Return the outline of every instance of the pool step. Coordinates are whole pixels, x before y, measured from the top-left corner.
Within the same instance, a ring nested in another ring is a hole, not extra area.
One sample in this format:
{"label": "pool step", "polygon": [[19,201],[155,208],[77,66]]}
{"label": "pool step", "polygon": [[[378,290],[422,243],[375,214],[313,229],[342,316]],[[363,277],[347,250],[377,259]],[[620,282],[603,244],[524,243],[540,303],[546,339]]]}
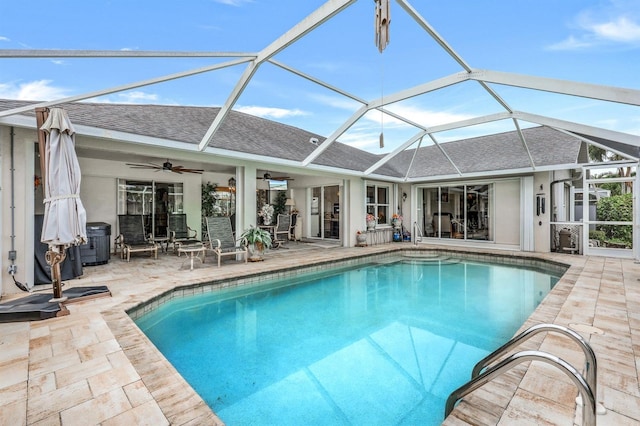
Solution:
{"label": "pool step", "polygon": [[447,256],[438,255],[416,256],[403,256],[404,261],[414,263],[429,265],[450,265],[460,263],[460,259],[451,258]]}

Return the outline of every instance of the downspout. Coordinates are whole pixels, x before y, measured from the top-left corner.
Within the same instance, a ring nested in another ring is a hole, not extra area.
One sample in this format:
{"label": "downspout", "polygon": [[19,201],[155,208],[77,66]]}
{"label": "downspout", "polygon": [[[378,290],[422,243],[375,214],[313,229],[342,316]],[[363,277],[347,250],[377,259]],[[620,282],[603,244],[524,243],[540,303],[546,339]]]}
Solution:
{"label": "downspout", "polygon": [[14,138],[15,134],[14,129],[12,125],[10,132],[10,165],[11,187],[11,202],[10,206],[11,212],[11,249],[9,252],[8,258],[11,262],[7,271],[13,279],[15,285],[23,291],[31,291],[28,286],[21,283],[16,280],[15,275],[17,272],[17,266],[15,262],[17,255],[15,248],[15,179],[14,150]]}
{"label": "downspout", "polygon": [[[582,179],[582,171],[581,169],[577,177],[572,177],[563,179],[555,180],[550,183],[550,201],[552,206],[555,206],[554,199],[552,198],[554,193],[553,190],[554,185],[558,183],[567,182],[571,182]],[[556,219],[554,216],[554,221],[555,223]]]}

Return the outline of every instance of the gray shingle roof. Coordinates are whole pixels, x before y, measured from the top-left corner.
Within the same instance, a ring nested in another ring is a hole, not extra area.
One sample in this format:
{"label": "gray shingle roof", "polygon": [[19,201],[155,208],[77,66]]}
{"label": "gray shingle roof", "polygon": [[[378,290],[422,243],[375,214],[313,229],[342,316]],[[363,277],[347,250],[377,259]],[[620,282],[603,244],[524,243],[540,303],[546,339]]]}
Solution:
{"label": "gray shingle roof", "polygon": [[[192,107],[188,106],[93,103],[81,103],[59,105],[68,111],[71,121],[75,124],[198,145],[221,108],[214,107]],[[209,146],[231,151],[260,155],[273,158],[302,161],[317,147],[308,141],[316,137],[321,145],[326,138],[302,129],[231,110]],[[463,173],[527,168],[531,166],[528,155],[515,131],[440,144]],[[577,163],[580,146],[580,140],[545,126],[522,130],[536,166]],[[364,171],[382,157],[336,142],[315,160],[316,164],[357,171]],[[409,178],[430,177],[457,174],[456,170],[436,146],[428,146],[419,149],[409,174]],[[377,170],[376,174],[392,177],[404,177],[416,149],[403,152]],[[0,99],[0,111],[30,104],[26,101],[4,100]],[[35,114],[30,111],[23,114],[33,116],[35,126]]]}
{"label": "gray shingle roof", "polygon": [[[67,111],[71,120],[75,124],[175,141],[198,145],[221,109],[216,107],[201,107],[166,105],[149,105],[94,103],[83,102],[59,105]],[[317,147],[309,142],[312,137],[318,139],[320,144],[327,138],[302,129],[268,120],[236,111],[231,111],[222,124],[209,146],[227,150],[297,161],[303,160]],[[313,164],[323,165],[358,171],[363,171],[379,158],[375,155],[337,142],[331,145]],[[32,102],[0,99],[0,111],[27,105]],[[34,112],[23,113],[35,117]]]}
{"label": "gray shingle roof", "polygon": [[[516,131],[461,140],[440,144],[443,149],[463,174],[514,169],[528,168],[532,166],[527,153]],[[577,163],[581,144],[579,139],[547,127],[535,127],[523,130],[524,137],[536,167]],[[408,178],[432,177],[444,175],[456,175],[457,171],[437,146],[433,145],[419,148]],[[416,149],[411,149],[403,152],[391,161],[391,166],[405,173]]]}

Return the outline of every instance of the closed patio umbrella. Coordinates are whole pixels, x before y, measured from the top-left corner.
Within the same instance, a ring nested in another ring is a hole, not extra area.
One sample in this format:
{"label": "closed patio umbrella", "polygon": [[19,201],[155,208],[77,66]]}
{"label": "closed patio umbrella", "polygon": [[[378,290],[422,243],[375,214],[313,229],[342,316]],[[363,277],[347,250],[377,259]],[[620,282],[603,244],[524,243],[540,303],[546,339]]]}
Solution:
{"label": "closed patio umbrella", "polygon": [[75,150],[75,131],[65,110],[60,108],[53,108],[49,111],[43,110],[36,111],[39,133],[44,132],[44,138],[39,137],[42,173],[44,180],[44,198],[45,210],[41,238],[41,242],[48,244],[49,248],[46,255],[46,260],[51,266],[53,290],[53,302],[66,300],[62,296],[60,268],[60,263],[64,260],[66,247],[86,243],[86,212],[79,196],[80,192],[81,172]]}

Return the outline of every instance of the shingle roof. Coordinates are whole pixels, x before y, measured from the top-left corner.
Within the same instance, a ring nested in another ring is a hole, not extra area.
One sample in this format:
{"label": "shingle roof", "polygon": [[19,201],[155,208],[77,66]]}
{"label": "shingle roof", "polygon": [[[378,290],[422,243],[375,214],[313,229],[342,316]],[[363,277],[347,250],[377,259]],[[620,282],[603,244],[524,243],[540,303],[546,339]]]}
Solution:
{"label": "shingle roof", "polygon": [[[440,144],[442,148],[463,174],[514,169],[530,168],[532,165],[527,152],[517,133],[513,131]],[[540,126],[523,130],[523,135],[536,167],[577,163],[581,144],[579,139],[547,127]],[[457,171],[451,163],[436,145],[419,148],[408,176],[410,178],[430,177],[446,175],[456,175]],[[403,152],[391,161],[391,166],[406,173],[407,167],[415,153],[415,148]]]}
{"label": "shingle roof", "polygon": [[[83,102],[59,105],[68,111],[71,121],[75,124],[198,145],[221,108],[201,107],[166,105],[144,105]],[[317,147],[309,142],[314,137],[322,144],[325,137],[295,127],[231,110],[209,146],[231,151],[260,155],[267,157],[297,161],[303,160]],[[515,131],[440,144],[462,173],[470,173],[497,170],[519,169],[531,167],[529,156]],[[546,127],[537,127],[522,130],[536,167],[577,163],[581,143],[579,139]],[[374,172],[378,175],[399,178],[406,176],[408,166],[412,164],[408,177],[414,179],[457,174],[455,169],[437,146],[421,147],[411,164],[415,149],[406,150]],[[382,157],[336,142],[312,163],[363,172]],[[0,99],[0,110],[6,110],[30,104],[30,102]],[[35,126],[35,114],[30,111],[22,114],[33,116]]]}
{"label": "shingle roof", "polygon": [[[75,124],[198,145],[221,109],[216,107],[201,107],[166,105],[147,105],[100,103],[87,103],[83,102],[58,105],[68,111],[71,121]],[[236,111],[231,111],[216,134],[210,146],[227,150],[289,160],[302,161],[317,147],[309,141],[314,137],[321,144],[327,138],[302,129]],[[334,143],[317,159],[312,163],[358,171],[363,171],[377,160],[379,156],[339,143]],[[33,102],[0,99],[0,111],[24,106]],[[33,116],[35,125],[35,113],[30,111],[22,114]]]}

